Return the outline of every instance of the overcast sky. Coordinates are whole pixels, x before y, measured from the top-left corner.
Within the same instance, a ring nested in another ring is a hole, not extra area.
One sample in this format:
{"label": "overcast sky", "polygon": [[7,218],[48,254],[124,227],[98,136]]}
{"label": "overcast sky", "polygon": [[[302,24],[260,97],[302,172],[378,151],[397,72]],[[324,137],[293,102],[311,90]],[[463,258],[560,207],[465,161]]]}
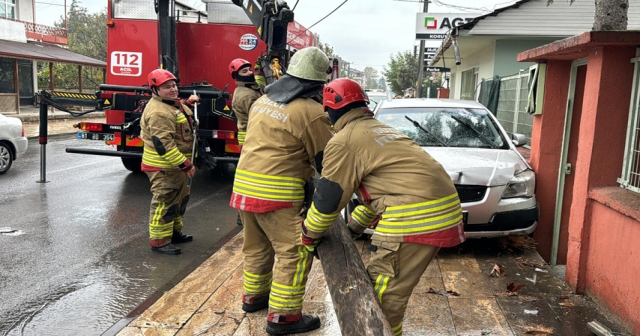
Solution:
{"label": "overcast sky", "polygon": [[[415,39],[415,29],[416,13],[422,11],[423,4],[417,0],[349,0],[334,13],[310,29],[314,33],[319,34],[321,41],[332,46],[335,52],[345,60],[352,63],[352,67],[362,70],[369,65],[380,71],[389,63],[391,54],[408,50],[413,50],[413,46],[420,44]],[[514,2],[507,0],[433,0],[429,5],[429,12],[446,13],[486,13]],[[341,4],[345,0],[299,0],[294,12],[296,21],[306,27],[310,27]],[[63,15],[64,0],[36,0],[36,13],[37,23],[51,25]],[[107,0],[81,0],[81,6],[87,8],[89,12],[96,12],[107,7]],[[206,6],[199,0],[181,0],[204,10]],[[429,41],[426,46],[438,46],[439,42]],[[288,0],[288,4],[292,9],[297,0]],[[67,7],[72,1],[67,0]]]}

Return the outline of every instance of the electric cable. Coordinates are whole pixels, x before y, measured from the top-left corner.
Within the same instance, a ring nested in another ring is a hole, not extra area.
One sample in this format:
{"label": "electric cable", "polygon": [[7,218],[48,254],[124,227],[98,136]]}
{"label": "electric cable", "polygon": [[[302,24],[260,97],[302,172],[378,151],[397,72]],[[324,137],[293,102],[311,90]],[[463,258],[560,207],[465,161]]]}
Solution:
{"label": "electric cable", "polygon": [[295,11],[295,9],[297,5],[299,2],[299,0],[297,0],[292,9],[292,11]]}

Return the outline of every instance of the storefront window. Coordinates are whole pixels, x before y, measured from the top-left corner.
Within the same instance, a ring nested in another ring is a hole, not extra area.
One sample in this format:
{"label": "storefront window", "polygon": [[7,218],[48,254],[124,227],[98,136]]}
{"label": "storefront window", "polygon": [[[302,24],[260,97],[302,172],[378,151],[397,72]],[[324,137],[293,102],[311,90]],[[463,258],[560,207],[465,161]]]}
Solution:
{"label": "storefront window", "polygon": [[20,105],[29,105],[33,104],[34,87],[33,86],[33,61],[29,60],[18,60],[18,76],[20,92]]}
{"label": "storefront window", "polygon": [[0,57],[0,93],[15,93],[15,78],[14,59]]}

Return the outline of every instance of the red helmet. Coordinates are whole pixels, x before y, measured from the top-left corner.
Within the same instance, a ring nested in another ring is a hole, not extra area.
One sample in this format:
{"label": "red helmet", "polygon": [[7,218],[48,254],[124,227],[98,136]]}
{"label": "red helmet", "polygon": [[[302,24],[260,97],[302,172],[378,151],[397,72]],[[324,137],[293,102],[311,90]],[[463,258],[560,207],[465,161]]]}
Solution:
{"label": "red helmet", "polygon": [[167,82],[167,81],[172,80],[177,81],[176,77],[170,72],[164,69],[156,69],[149,73],[148,78],[148,83],[150,88],[154,87],[155,86],[159,86]]}
{"label": "red helmet", "polygon": [[336,110],[340,109],[351,103],[358,102],[362,102],[369,103],[369,99],[359,84],[354,80],[346,78],[338,78],[328,83],[323,90],[323,107],[325,111],[329,108]]}
{"label": "red helmet", "polygon": [[229,72],[232,77],[235,72],[239,71],[242,67],[247,66],[251,66],[251,63],[245,59],[237,58],[232,61],[229,65]]}

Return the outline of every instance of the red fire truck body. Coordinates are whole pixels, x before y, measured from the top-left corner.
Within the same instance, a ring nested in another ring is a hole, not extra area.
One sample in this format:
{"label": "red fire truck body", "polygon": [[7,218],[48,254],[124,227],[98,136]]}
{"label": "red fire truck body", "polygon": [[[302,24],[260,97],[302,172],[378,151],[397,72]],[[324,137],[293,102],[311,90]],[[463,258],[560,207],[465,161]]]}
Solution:
{"label": "red fire truck body", "polygon": [[[198,108],[198,135],[206,144],[208,152],[218,164],[237,161],[241,148],[237,140],[237,128],[231,108],[231,97],[236,85],[228,71],[228,65],[234,58],[243,58],[252,62],[271,51],[258,32],[262,28],[251,22],[241,7],[229,2],[220,1],[208,3],[208,18],[203,13],[173,1],[161,1],[159,6],[168,5],[168,13],[174,13],[173,17],[163,19],[162,10],[155,14],[153,0],[146,3],[135,0],[113,0],[108,3],[107,56],[106,83],[100,86],[99,105],[105,109],[106,124],[80,123],[79,139],[104,140],[106,144],[116,147],[117,151],[75,148],[68,148],[67,152],[98,155],[120,156],[125,167],[132,171],[139,171],[143,143],[139,137],[139,122],[144,102],[150,98],[150,91],[147,86],[147,74],[153,70],[161,67],[172,71],[179,79],[180,98],[186,98],[195,91],[200,97]],[[312,34],[295,22],[288,22],[287,53],[315,44]],[[250,0],[263,6],[267,1]]]}

